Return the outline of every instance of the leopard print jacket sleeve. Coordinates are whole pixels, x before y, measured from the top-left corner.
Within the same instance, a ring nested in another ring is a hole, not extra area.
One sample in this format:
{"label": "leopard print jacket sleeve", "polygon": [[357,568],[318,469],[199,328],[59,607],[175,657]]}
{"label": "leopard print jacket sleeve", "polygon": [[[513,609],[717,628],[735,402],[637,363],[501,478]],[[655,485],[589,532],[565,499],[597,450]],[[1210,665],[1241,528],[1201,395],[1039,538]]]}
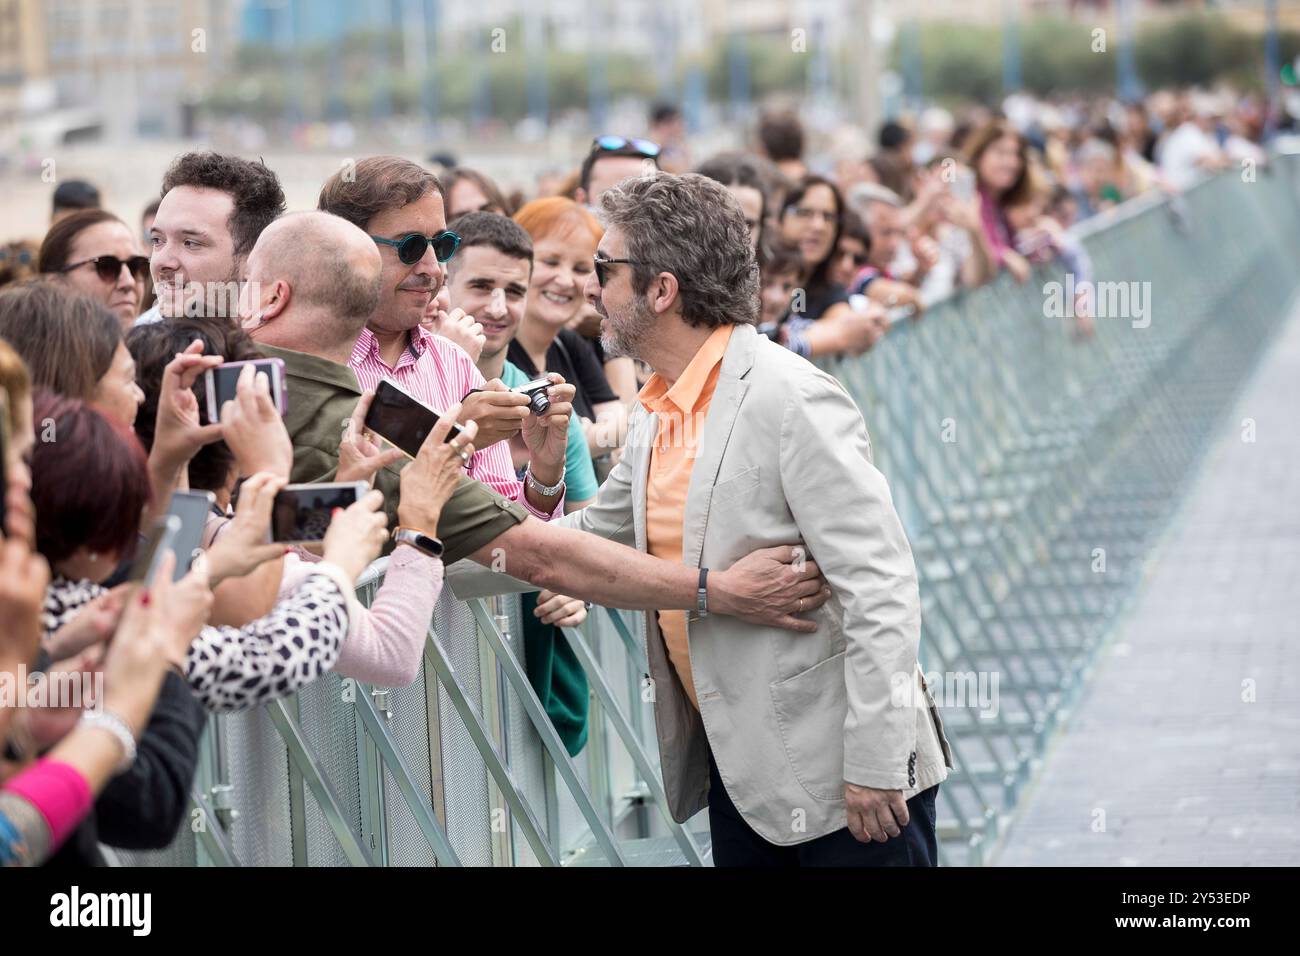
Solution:
{"label": "leopard print jacket sleeve", "polygon": [[348,631],[348,598],[334,578],[324,573],[307,576],[290,594],[280,600],[268,615],[243,627],[205,627],[191,645],[186,660],[186,678],[199,701],[212,713],[244,711],[271,700],[285,697],[310,684],[334,666]]}
{"label": "leopard print jacket sleeve", "polygon": [[[218,713],[248,710],[266,702],[289,695],[311,683],[333,667],[348,631],[348,596],[332,575],[323,571],[310,574],[278,602],[269,614],[242,627],[210,626],[203,628],[190,646],[185,663],[185,677],[196,698],[209,711]],[[104,590],[89,582],[57,579],[47,591],[44,624],[49,636]]]}

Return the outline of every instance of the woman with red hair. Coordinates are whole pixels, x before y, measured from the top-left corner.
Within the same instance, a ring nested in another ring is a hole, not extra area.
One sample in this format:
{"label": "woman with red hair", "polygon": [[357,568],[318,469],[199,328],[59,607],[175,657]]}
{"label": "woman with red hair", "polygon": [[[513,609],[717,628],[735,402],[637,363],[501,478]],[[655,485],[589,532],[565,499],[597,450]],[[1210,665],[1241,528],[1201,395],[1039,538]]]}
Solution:
{"label": "woman with red hair", "polygon": [[611,387],[592,345],[569,326],[585,307],[584,284],[594,267],[593,259],[603,231],[594,217],[575,201],[562,197],[547,197],[529,202],[516,213],[513,219],[529,233],[534,245],[533,268],[524,315],[506,358],[531,377],[555,371],[576,387],[573,411],[580,417],[593,459],[620,449],[626,436],[627,410]]}

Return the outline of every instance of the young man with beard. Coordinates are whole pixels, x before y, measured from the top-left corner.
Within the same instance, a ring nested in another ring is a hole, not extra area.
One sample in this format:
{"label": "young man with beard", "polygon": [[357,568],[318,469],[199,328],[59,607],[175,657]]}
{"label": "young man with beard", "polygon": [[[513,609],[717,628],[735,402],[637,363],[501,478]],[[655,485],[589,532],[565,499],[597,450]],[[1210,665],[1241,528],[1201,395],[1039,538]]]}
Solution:
{"label": "young man with beard", "polygon": [[[461,236],[460,246],[449,266],[448,285],[452,308],[462,310],[480,326],[485,340],[476,366],[487,381],[499,380],[509,390],[529,382],[529,377],[506,357],[525,308],[532,269],[533,247],[530,236],[521,226],[506,217],[486,212],[472,212],[452,222],[451,229]],[[570,417],[564,476],[566,487],[565,511],[578,510],[596,496],[597,484],[586,442],[577,416]],[[517,468],[527,460],[527,450],[518,439],[510,439],[511,450]]]}
{"label": "young man with beard", "polygon": [[246,260],[262,231],[285,210],[285,198],[276,174],[261,163],[212,152],[190,152],[177,158],[164,176],[158,208],[148,232],[151,256],[149,264],[157,298],[154,306],[136,319],[136,324],[145,324],[166,318],[187,317],[225,317],[235,322]]}

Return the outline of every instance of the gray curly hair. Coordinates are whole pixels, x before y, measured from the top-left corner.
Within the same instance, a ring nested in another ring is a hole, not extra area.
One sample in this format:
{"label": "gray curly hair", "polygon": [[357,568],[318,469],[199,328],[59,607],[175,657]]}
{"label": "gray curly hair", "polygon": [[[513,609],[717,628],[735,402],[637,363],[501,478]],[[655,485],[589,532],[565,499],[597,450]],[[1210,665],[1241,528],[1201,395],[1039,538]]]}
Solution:
{"label": "gray curly hair", "polygon": [[659,272],[670,272],[678,281],[683,319],[690,325],[714,328],[728,324],[756,324],[759,310],[759,270],[742,210],[727,188],[713,180],[697,174],[676,175],[660,172],[651,175],[632,177],[601,195],[602,217],[607,228],[617,227],[627,239],[627,258],[634,260],[631,277],[634,291],[642,295]]}

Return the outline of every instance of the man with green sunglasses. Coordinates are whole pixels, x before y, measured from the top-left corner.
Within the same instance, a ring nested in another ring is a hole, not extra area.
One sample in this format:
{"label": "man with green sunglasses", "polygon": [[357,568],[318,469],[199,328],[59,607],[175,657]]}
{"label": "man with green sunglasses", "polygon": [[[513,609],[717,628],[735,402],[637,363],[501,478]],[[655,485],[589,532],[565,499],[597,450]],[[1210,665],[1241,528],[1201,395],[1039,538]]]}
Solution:
{"label": "man with green sunglasses", "polygon": [[445,265],[453,256],[460,243],[460,236],[453,232],[446,230],[434,236],[425,236],[417,232],[407,234],[397,239],[392,239],[373,235],[369,237],[378,244],[395,248],[400,262],[406,265],[415,265],[424,257],[428,249],[432,247],[437,261]]}
{"label": "man with green sunglasses", "polygon": [[[503,388],[488,391],[470,356],[421,325],[425,310],[445,282],[445,266],[460,244],[460,236],[446,228],[444,192],[440,183],[430,172],[404,158],[385,156],[366,158],[327,181],[320,196],[319,209],[343,217],[364,231],[378,247],[382,261],[380,301],[354,347],[348,364],[363,389],[374,390],[382,379],[390,380],[436,411],[461,402],[461,420],[474,420],[479,426],[480,451],[469,464],[473,476],[544,521],[560,514],[564,497],[563,472],[568,430],[544,428],[527,416],[527,398],[503,393]],[[506,449],[489,447],[522,430],[544,440],[546,454],[539,454],[528,482],[517,481]],[[557,408],[568,410],[574,387],[561,382],[548,391]]]}
{"label": "man with green sunglasses", "polygon": [[460,238],[446,228],[443,189],[434,175],[417,164],[398,157],[382,156],[364,159],[332,176],[324,185],[317,208],[342,217],[368,234],[380,250],[382,265],[380,301],[358,343],[353,358],[406,385],[405,379],[415,374],[428,343],[420,325],[426,306],[445,281],[445,266],[459,246]]}

